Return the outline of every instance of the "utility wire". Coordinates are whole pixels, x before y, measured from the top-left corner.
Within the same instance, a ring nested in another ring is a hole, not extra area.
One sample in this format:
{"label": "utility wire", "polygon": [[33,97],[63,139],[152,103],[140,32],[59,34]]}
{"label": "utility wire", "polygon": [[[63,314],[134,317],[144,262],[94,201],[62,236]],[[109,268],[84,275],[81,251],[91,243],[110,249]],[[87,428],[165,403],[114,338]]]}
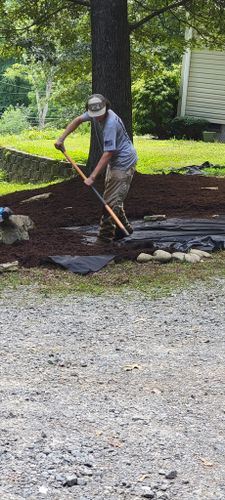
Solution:
{"label": "utility wire", "polygon": [[9,87],[9,85],[21,88],[28,89],[29,91],[30,87],[22,86],[23,85],[18,85],[14,83],[12,83],[8,81],[4,80],[4,78],[1,78],[0,80],[0,84],[1,82],[5,85],[8,85]]}
{"label": "utility wire", "polygon": [[[27,95],[27,93],[25,92],[18,92],[20,93],[16,92],[10,92],[10,95]],[[1,92],[0,90],[0,95],[9,95],[9,92],[3,92],[5,91]],[[39,95],[43,95],[42,96],[46,94],[44,93],[39,93]]]}

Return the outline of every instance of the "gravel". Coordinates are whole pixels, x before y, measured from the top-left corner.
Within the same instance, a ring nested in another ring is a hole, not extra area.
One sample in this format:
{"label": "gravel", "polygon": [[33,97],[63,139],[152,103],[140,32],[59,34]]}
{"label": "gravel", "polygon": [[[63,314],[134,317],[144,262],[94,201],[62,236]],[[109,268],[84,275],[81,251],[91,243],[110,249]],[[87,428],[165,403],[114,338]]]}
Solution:
{"label": "gravel", "polygon": [[225,280],[219,279],[207,288],[201,285],[166,298],[151,300],[140,294],[112,295],[98,297],[85,295],[51,298],[42,297],[32,288],[21,287],[17,290],[5,290],[1,298],[0,334],[1,344],[1,369],[0,500],[34,499],[69,500],[106,500],[151,498],[155,500],[225,500],[225,478],[224,467],[225,445],[224,366]]}

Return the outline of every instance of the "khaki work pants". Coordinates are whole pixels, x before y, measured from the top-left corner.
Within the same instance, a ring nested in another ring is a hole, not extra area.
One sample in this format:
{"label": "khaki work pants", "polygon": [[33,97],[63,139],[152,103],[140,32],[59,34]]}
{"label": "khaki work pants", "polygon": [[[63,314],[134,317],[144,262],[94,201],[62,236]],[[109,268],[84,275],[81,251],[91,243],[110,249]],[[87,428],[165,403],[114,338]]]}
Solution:
{"label": "khaki work pants", "polygon": [[[124,202],[127,196],[133,177],[135,171],[136,163],[129,168],[129,169],[125,171],[118,169],[113,169],[108,165],[106,173],[105,182],[105,187],[103,197],[106,202],[113,210],[121,221],[124,226],[130,234],[133,232],[132,226],[130,225],[125,213],[124,208]],[[107,214],[103,215],[100,222],[99,237],[102,240],[111,242],[116,236],[116,239],[122,236],[122,231],[118,228],[117,228],[113,219]]]}

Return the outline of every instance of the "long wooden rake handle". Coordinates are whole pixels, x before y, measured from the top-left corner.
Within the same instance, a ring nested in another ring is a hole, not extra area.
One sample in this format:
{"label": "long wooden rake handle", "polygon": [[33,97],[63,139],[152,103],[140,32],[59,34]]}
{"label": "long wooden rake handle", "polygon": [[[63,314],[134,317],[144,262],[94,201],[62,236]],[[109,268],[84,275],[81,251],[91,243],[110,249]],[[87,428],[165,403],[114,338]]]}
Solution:
{"label": "long wooden rake handle", "polygon": [[[104,204],[105,208],[113,219],[119,228],[124,232],[126,236],[130,236],[128,232],[120,220],[109,205],[106,203],[104,199],[96,189],[94,186],[90,186],[97,196],[102,203]],[[80,168],[74,161],[67,153],[65,149],[60,149],[68,161],[77,172],[83,179],[84,180],[88,178],[86,176]]]}

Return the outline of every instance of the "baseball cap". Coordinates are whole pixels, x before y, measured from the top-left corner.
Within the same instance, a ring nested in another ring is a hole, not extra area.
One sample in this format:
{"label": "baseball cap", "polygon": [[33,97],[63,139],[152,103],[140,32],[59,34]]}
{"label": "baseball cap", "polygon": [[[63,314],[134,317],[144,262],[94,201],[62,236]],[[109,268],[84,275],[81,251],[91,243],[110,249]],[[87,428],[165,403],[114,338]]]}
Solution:
{"label": "baseball cap", "polygon": [[90,117],[96,117],[104,115],[106,112],[106,99],[100,94],[94,94],[88,98],[87,105],[87,110]]}

